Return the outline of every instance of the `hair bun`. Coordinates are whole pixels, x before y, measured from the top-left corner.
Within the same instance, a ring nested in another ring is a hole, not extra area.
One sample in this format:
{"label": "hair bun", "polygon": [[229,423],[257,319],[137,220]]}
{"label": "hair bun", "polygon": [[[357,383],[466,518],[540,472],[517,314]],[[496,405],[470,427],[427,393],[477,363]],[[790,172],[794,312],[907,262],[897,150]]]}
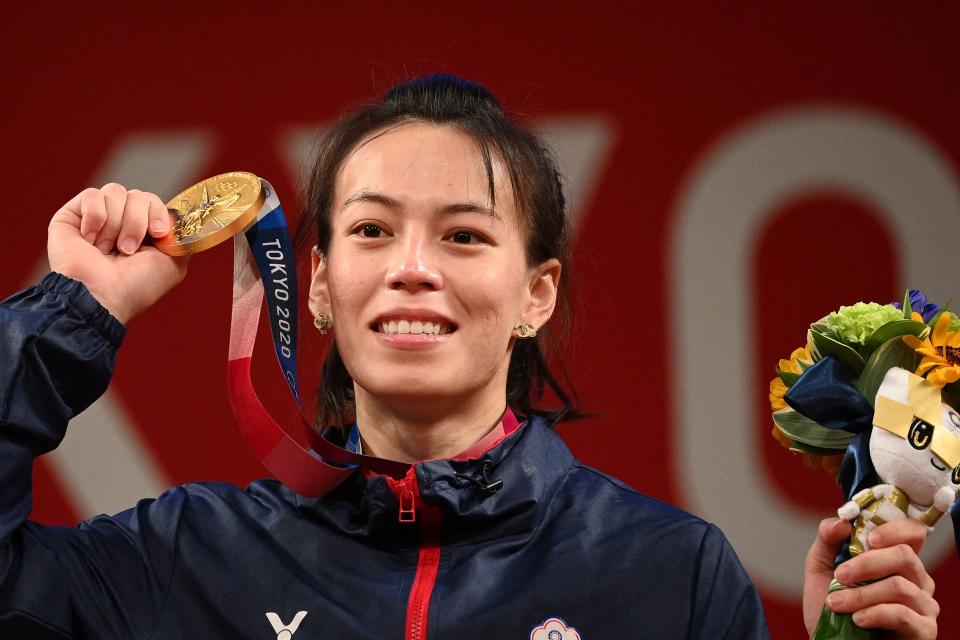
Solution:
{"label": "hair bun", "polygon": [[453,119],[466,113],[491,113],[503,117],[503,111],[501,106],[494,96],[482,85],[448,74],[438,73],[421,78],[417,78],[395,85],[383,96],[383,104],[392,108],[399,112],[423,117],[435,121]]}

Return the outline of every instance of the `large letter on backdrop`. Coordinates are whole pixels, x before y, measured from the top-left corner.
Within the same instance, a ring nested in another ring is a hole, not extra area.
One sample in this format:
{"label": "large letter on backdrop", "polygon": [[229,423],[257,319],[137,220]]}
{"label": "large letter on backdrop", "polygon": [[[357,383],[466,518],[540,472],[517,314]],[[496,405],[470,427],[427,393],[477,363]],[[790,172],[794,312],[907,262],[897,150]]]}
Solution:
{"label": "large letter on backdrop", "polygon": [[[769,427],[755,424],[751,400],[758,377],[753,370],[754,346],[751,336],[753,298],[750,255],[758,233],[768,217],[789,200],[811,193],[843,192],[867,204],[889,226],[903,264],[904,284],[921,288],[935,299],[945,300],[958,294],[954,261],[942,259],[956,254],[960,228],[960,191],[948,161],[931,142],[900,122],[866,110],[813,108],[785,111],[756,120],[722,141],[696,166],[680,198],[671,239],[672,317],[684,319],[702,317],[709,311],[709,328],[688,321],[678,326],[677,359],[673,382],[677,436],[674,459],[684,507],[723,528],[753,578],[765,589],[787,599],[800,596],[803,559],[824,514],[814,514],[776,496],[768,487],[758,448],[759,433],[765,437]],[[931,568],[947,553],[952,541],[948,524],[942,524],[924,547],[924,560]]]}
{"label": "large letter on backdrop", "polygon": [[[63,443],[46,458],[77,512],[85,519],[100,513],[112,514],[133,506],[139,499],[155,497],[169,487],[161,467],[138,435],[115,392],[111,388],[95,403],[72,421]],[[164,198],[170,198],[191,181],[210,156],[212,144],[207,135],[199,131],[172,131],[162,134],[135,134],[118,142],[94,177],[93,184],[99,186],[107,182],[118,182],[130,188],[142,188],[157,192]],[[29,279],[31,283],[50,268],[43,259],[39,272]]]}

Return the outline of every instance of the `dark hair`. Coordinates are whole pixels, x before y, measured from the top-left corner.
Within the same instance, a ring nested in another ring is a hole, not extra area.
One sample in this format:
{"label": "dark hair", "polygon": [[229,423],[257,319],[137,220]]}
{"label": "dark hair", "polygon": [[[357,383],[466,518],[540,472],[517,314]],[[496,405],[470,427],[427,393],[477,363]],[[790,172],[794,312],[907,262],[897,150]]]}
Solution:
{"label": "dark hair", "polygon": [[[509,119],[491,93],[478,84],[441,73],[404,82],[391,88],[379,102],[365,105],[345,115],[320,136],[312,168],[306,179],[304,209],[297,229],[297,244],[301,253],[315,244],[322,255],[328,252],[331,235],[331,209],[337,175],[346,157],[370,134],[394,125],[417,122],[454,127],[470,136],[478,145],[485,167],[492,203],[496,198],[491,157],[498,157],[507,168],[525,236],[527,264],[535,265],[555,257],[564,266],[554,319],[539,331],[535,339],[515,340],[508,371],[507,403],[520,415],[542,414],[554,423],[579,417],[576,394],[564,372],[562,385],[551,370],[546,354],[563,371],[558,355],[559,336],[569,330],[569,269],[570,233],[559,174],[549,151],[538,137]],[[345,425],[354,411],[354,384],[333,341],[323,365],[318,401],[317,426]],[[561,407],[547,408],[538,406],[548,388],[560,402]]]}

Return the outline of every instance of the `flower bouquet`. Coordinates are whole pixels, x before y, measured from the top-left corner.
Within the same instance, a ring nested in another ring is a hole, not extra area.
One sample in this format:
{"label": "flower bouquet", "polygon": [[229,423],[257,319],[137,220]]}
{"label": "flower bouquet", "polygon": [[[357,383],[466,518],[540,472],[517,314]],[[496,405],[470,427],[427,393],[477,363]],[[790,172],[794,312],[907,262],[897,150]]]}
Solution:
{"label": "flower bouquet", "polygon": [[[773,434],[786,448],[803,457],[809,467],[821,467],[836,476],[847,502],[838,511],[839,516],[853,521],[853,534],[838,556],[839,563],[868,549],[867,534],[879,524],[894,519],[915,518],[930,528],[954,503],[960,478],[960,390],[960,317],[928,301],[920,291],[910,290],[899,304],[860,303],[839,309],[809,327],[806,344],[778,363],[777,376],[770,384],[770,399],[774,423]],[[825,607],[812,640],[874,638],[872,632],[857,627],[849,614],[836,614]],[[830,591],[848,588],[834,579]]]}

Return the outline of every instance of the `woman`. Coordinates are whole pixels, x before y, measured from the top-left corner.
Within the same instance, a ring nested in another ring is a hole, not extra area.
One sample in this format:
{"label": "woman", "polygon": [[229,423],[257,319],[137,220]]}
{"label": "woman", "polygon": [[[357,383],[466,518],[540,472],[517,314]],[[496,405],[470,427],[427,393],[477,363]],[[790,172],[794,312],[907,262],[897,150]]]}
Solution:
{"label": "woman", "polygon": [[[757,594],[719,530],[576,462],[550,425],[575,409],[545,363],[540,341],[561,297],[568,238],[557,174],[540,142],[507,119],[492,96],[480,86],[441,75],[395,86],[381,102],[349,114],[325,135],[311,176],[303,225],[314,246],[308,305],[322,328],[332,325],[336,343],[324,367],[320,424],[338,424],[365,454],[410,464],[393,478],[358,472],[321,500],[305,499],[274,480],[257,481],[245,490],[221,484],[189,484],[111,518],[100,516],[71,531],[28,523],[31,459],[57,446],[69,419],[103,392],[127,321],[151,305],[184,276],[186,264],[140,244],[147,233],[160,238],[169,230],[167,214],[158,197],[113,185],[82,191],[55,214],[49,229],[49,253],[53,274],[0,306],[4,335],[0,366],[0,496],[0,628],[15,637],[232,638],[479,638],[761,638],[767,635]],[[862,595],[858,608],[896,601],[901,638],[936,632],[922,564],[896,544],[915,541],[914,532],[880,527],[888,537],[861,560],[901,553],[882,575],[903,574],[890,591],[883,582],[844,593]],[[825,531],[811,555],[807,594],[813,609],[822,604],[831,567],[816,564],[843,525]],[[536,405],[546,385],[567,404],[553,414]],[[487,434],[500,425],[507,435],[489,444]],[[526,421],[513,431],[513,411]]]}

